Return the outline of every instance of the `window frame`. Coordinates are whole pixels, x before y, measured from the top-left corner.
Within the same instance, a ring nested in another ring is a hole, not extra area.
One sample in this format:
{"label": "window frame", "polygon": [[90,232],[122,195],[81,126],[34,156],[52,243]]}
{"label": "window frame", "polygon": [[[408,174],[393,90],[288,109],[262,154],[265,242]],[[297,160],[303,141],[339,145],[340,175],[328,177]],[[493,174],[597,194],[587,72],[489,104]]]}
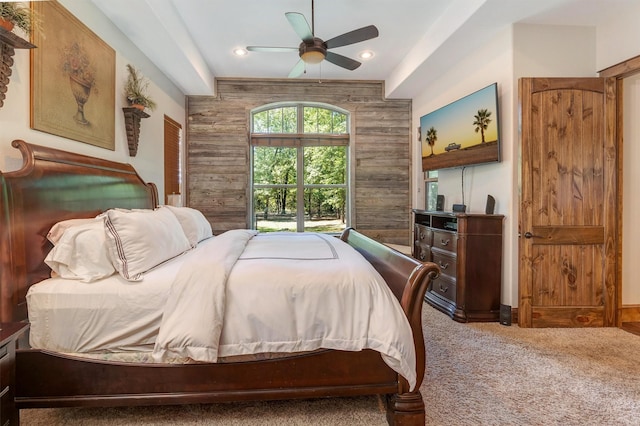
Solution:
{"label": "window frame", "polygon": [[[425,210],[430,211],[436,211],[436,206],[438,191],[438,170],[433,171],[428,171],[424,173],[424,183],[425,205]],[[435,189],[435,194],[432,194],[432,189]],[[432,202],[430,205],[430,200]]]}
{"label": "window frame", "polygon": [[[312,102],[280,102],[263,105],[250,111],[250,132],[249,136],[250,152],[250,203],[249,210],[251,229],[257,229],[256,213],[254,203],[256,189],[281,188],[296,188],[296,232],[304,232],[305,222],[304,189],[344,188],[345,194],[345,228],[350,226],[351,222],[350,218],[351,180],[350,164],[351,150],[350,137],[351,115],[348,111],[331,104]],[[254,165],[254,150],[255,146],[284,147],[292,147],[297,149],[296,173],[297,179],[295,184],[256,184],[253,177]],[[341,184],[304,184],[304,148],[312,146],[345,146],[345,182]],[[254,133],[254,118],[256,114],[273,109],[297,107],[296,133]],[[345,133],[304,133],[304,107],[322,108],[345,115]]]}

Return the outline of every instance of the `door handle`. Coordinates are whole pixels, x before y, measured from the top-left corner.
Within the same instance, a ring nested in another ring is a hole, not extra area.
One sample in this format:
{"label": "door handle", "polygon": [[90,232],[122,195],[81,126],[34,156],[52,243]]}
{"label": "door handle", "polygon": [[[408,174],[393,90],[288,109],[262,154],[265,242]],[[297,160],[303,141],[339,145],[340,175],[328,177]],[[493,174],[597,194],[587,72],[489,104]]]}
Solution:
{"label": "door handle", "polygon": [[530,232],[525,232],[524,237],[528,239],[532,238],[535,236]]}

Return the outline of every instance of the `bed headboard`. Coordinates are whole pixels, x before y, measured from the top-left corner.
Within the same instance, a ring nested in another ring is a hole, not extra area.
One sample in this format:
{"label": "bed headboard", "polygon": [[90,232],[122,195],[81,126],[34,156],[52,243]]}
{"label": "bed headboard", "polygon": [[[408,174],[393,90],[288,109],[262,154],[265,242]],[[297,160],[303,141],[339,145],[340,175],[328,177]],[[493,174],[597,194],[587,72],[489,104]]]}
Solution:
{"label": "bed headboard", "polygon": [[18,170],[0,174],[1,193],[0,198],[0,321],[5,322],[27,320],[26,297],[29,286],[50,276],[50,270],[43,262],[52,245],[45,237],[52,225],[59,221],[71,218],[93,217],[101,212],[113,207],[132,208],[152,208],[158,205],[158,197],[155,185],[145,183],[131,165],[91,157],[31,144],[21,140],[14,140],[11,145],[21,151],[24,165]]}

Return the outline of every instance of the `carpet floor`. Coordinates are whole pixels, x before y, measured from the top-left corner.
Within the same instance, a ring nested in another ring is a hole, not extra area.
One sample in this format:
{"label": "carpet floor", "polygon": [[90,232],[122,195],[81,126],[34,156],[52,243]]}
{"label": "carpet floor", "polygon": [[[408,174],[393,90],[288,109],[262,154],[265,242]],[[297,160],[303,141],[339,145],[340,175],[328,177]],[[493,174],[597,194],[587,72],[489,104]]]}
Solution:
{"label": "carpet floor", "polygon": [[[514,325],[509,327],[494,323],[478,323],[460,324],[425,304],[423,315],[427,361],[427,372],[421,390],[427,409],[426,425],[560,425],[564,426],[613,425],[640,425],[640,337],[615,328],[579,329],[522,329]],[[26,426],[78,425],[115,426],[144,425],[279,425],[386,425],[385,414],[381,399],[377,397],[335,398],[293,401],[258,402],[126,408],[88,408],[32,409],[21,411],[21,425]]]}

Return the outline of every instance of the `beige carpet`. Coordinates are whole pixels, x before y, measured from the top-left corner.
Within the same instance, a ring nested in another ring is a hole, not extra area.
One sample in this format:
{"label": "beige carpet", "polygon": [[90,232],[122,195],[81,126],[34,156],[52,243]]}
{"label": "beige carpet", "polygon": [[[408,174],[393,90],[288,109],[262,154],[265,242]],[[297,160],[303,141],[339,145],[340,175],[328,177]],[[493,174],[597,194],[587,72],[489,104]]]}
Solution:
{"label": "beige carpet", "polygon": [[[613,328],[599,329],[521,329],[516,326],[506,327],[497,323],[483,324],[459,324],[426,305],[423,311],[427,353],[427,374],[421,390],[427,407],[427,425],[640,425],[640,337]],[[23,410],[21,415],[22,425],[266,425],[386,425],[385,414],[380,400],[374,397],[296,401],[222,404],[173,407],[159,407],[95,409],[45,409]]]}

